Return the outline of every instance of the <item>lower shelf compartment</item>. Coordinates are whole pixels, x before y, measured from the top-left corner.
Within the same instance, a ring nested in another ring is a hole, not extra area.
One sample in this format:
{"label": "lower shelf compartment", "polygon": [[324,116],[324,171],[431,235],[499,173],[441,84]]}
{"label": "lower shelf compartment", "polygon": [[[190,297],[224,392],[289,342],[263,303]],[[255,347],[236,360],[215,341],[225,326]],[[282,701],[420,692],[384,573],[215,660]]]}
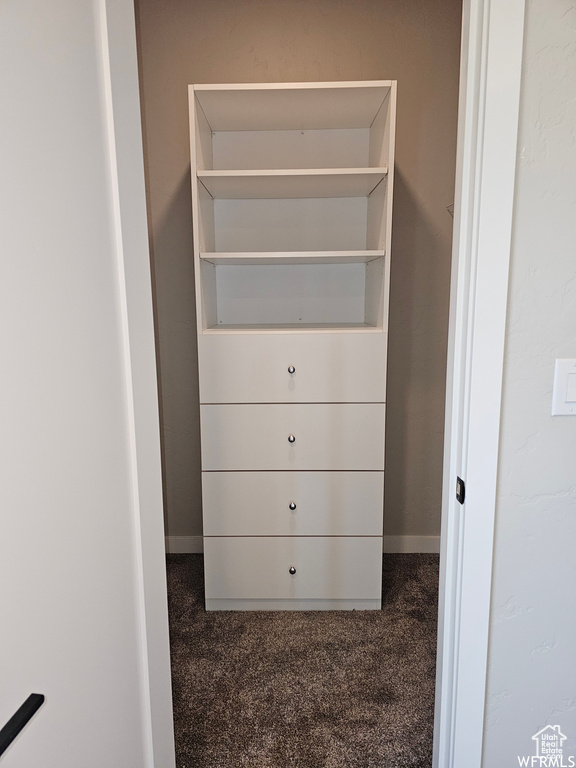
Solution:
{"label": "lower shelf compartment", "polygon": [[204,537],[206,606],[208,610],[218,607],[222,609],[297,610],[312,610],[365,608],[378,608],[381,598],[382,566],[382,537],[269,537]]}
{"label": "lower shelf compartment", "polygon": [[219,329],[229,330],[296,329],[356,330],[383,329],[385,315],[385,276],[387,272],[387,260],[383,256],[369,260],[319,260],[309,256],[292,261],[286,258],[275,261],[254,256],[248,264],[231,258],[201,259],[199,267],[202,290],[203,314],[201,321],[203,332]]}

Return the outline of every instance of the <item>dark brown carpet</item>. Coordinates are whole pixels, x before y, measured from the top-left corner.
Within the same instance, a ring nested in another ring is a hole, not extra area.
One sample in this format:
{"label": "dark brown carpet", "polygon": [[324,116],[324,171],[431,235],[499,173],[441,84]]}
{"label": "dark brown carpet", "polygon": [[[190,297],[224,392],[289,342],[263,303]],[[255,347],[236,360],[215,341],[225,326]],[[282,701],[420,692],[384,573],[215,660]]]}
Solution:
{"label": "dark brown carpet", "polygon": [[205,612],[203,606],[203,564],[201,555],[168,555],[168,573],[177,768],[427,768],[431,767],[438,570],[438,555],[384,555],[383,608],[377,612]]}

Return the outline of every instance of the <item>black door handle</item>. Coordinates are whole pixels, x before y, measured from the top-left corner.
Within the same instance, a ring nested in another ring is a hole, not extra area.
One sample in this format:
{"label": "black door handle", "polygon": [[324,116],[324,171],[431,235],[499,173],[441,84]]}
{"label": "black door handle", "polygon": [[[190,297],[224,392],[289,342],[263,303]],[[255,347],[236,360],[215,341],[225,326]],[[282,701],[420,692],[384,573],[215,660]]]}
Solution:
{"label": "black door handle", "polygon": [[44,695],[38,694],[31,694],[0,731],[0,755],[2,755],[8,747],[35,714],[42,705],[45,699]]}

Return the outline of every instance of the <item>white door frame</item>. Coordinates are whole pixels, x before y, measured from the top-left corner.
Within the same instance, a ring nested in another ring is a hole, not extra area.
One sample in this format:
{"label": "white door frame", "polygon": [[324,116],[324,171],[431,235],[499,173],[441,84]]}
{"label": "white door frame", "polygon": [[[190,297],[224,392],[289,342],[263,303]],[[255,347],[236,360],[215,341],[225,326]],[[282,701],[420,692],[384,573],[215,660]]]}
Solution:
{"label": "white door frame", "polygon": [[[505,331],[515,175],[525,7],[525,0],[464,0],[454,230],[447,381],[435,724],[433,768],[480,768],[482,760],[494,528]],[[465,480],[467,494],[463,506],[456,499],[456,476]]]}
{"label": "white door frame", "polygon": [[163,515],[158,396],[153,316],[151,273],[148,238],[134,5],[133,0],[97,0],[95,6],[100,17],[102,76],[104,92],[103,118],[107,127],[111,192],[116,239],[116,254],[122,314],[126,396],[130,433],[134,542],[139,573],[140,659],[141,678],[144,697],[142,719],[147,768],[174,768],[175,762]]}
{"label": "white door frame", "polygon": [[[525,0],[464,0],[456,194],[447,385],[437,685],[434,749],[434,768],[479,768],[481,764],[500,412],[504,339],[513,201]],[[149,745],[149,768],[171,768],[174,759],[162,522],[159,475],[160,462],[150,276],[148,260],[133,0],[97,0],[102,16],[102,51],[107,85],[111,176],[114,187],[119,267],[125,287],[124,301],[128,391],[132,394],[133,481],[135,504],[136,545],[141,566],[142,670],[149,694],[144,719]],[[463,508],[455,500],[456,475],[466,480],[468,496]]]}

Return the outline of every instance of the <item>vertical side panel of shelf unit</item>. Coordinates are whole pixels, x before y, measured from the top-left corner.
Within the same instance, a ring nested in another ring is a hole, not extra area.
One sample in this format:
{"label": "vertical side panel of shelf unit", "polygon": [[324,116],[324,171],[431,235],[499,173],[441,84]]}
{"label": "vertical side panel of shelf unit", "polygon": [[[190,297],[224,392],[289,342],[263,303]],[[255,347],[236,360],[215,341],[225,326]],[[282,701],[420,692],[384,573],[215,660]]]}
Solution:
{"label": "vertical side panel of shelf unit", "polygon": [[196,171],[197,167],[197,145],[196,114],[197,108],[194,87],[190,84],[188,88],[189,108],[190,161],[191,196],[192,202],[193,255],[194,263],[195,292],[197,333],[201,332],[203,327],[202,322],[202,308],[200,270],[200,261],[199,257],[200,246],[198,184]]}
{"label": "vertical side panel of shelf unit", "polygon": [[200,273],[199,280],[201,289],[202,319],[202,324],[198,329],[199,333],[208,328],[215,327],[218,323],[217,290],[217,268],[213,263],[202,261],[200,264]]}
{"label": "vertical side panel of shelf unit", "polygon": [[200,333],[206,328],[216,324],[217,320],[216,295],[216,266],[200,263],[200,251],[214,251],[215,245],[214,203],[210,195],[198,180],[196,172],[198,168],[212,168],[212,131],[195,97],[194,86],[189,87],[190,148],[193,234],[194,266],[197,332]]}
{"label": "vertical side panel of shelf unit", "polygon": [[206,170],[210,170],[214,168],[213,157],[213,146],[212,131],[200,104],[194,96],[195,128],[196,160],[196,169]]}
{"label": "vertical side panel of shelf unit", "polygon": [[369,325],[385,329],[387,325],[386,317],[387,313],[386,272],[388,263],[388,255],[383,258],[375,259],[367,263],[365,269],[365,311],[364,309],[365,322]]}
{"label": "vertical side panel of shelf unit", "polygon": [[380,167],[387,166],[389,161],[389,135],[390,129],[389,116],[391,100],[391,88],[383,100],[381,105],[369,129],[369,158],[368,163],[370,167]]}
{"label": "vertical side panel of shelf unit", "polygon": [[[199,331],[215,326],[218,321],[217,294],[217,267],[210,262],[202,261],[198,257],[194,267],[199,270],[196,281],[200,283],[201,301],[201,325]],[[201,182],[196,181],[198,201],[198,218],[197,225],[199,236],[199,252],[215,252],[215,222],[214,201]]]}
{"label": "vertical side panel of shelf unit", "polygon": [[389,98],[387,129],[385,136],[385,146],[387,146],[387,159],[388,175],[386,181],[386,208],[385,212],[386,230],[385,235],[384,294],[383,325],[388,328],[391,259],[392,221],[394,190],[395,152],[397,82],[392,80]]}
{"label": "vertical side panel of shelf unit", "polygon": [[368,199],[367,230],[366,248],[370,250],[377,249],[386,251],[383,263],[371,262],[366,267],[366,321],[387,331],[388,323],[390,274],[391,233],[393,194],[396,105],[396,82],[393,81],[370,130],[370,164],[380,164],[388,167],[388,175],[373,191]]}

